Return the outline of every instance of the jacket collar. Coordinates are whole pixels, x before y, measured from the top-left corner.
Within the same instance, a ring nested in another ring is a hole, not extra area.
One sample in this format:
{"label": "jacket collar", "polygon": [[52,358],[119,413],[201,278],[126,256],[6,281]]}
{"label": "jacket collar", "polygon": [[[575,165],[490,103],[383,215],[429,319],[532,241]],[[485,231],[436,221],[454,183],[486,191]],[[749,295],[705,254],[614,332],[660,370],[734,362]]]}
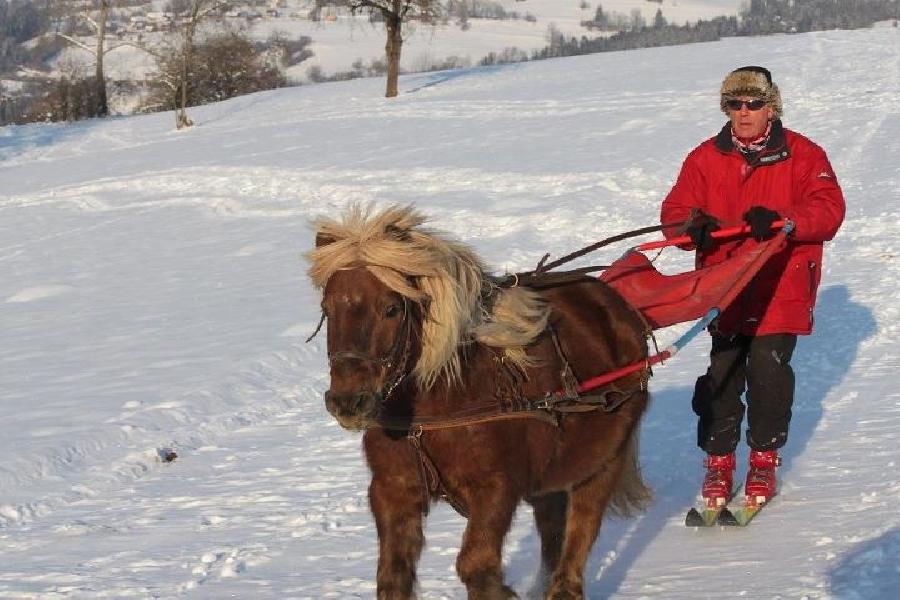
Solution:
{"label": "jacket collar", "polygon": [[[754,166],[761,166],[776,163],[786,159],[790,156],[782,123],[780,119],[774,119],[772,123],[769,138],[764,149],[757,155],[753,157],[747,157],[748,162]],[[715,138],[715,146],[721,152],[728,154],[736,151],[732,138],[730,122],[725,124]]]}

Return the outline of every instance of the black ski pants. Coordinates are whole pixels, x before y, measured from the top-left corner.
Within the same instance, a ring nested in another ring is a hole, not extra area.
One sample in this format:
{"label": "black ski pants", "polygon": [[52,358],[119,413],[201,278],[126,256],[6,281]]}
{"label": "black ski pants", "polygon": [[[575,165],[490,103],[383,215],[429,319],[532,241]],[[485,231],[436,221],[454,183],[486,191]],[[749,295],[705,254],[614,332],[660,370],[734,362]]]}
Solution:
{"label": "black ski pants", "polygon": [[790,362],[796,343],[796,335],[784,334],[753,336],[741,335],[725,336],[713,331],[709,368],[707,373],[697,379],[692,403],[693,409],[698,417],[698,446],[709,454],[723,455],[734,451],[740,438],[740,430],[745,410],[741,397],[746,389],[748,422],[747,443],[754,450],[765,451],[783,447],[787,439],[794,393],[794,374]]}

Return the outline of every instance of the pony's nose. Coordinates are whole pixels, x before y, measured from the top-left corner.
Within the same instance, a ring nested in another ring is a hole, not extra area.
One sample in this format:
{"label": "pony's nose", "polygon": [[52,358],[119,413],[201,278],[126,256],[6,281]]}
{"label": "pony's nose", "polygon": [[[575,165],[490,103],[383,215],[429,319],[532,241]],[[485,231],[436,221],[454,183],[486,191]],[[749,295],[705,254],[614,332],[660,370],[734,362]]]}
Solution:
{"label": "pony's nose", "polygon": [[354,395],[353,413],[358,414],[369,414],[375,408],[376,400],[375,394],[368,392],[359,392]]}
{"label": "pony's nose", "polygon": [[364,416],[373,414],[377,408],[380,400],[380,395],[372,392],[366,391],[357,392],[352,394],[342,393],[335,393],[330,390],[324,393],[326,408],[331,414],[336,416],[343,415],[357,415]]}

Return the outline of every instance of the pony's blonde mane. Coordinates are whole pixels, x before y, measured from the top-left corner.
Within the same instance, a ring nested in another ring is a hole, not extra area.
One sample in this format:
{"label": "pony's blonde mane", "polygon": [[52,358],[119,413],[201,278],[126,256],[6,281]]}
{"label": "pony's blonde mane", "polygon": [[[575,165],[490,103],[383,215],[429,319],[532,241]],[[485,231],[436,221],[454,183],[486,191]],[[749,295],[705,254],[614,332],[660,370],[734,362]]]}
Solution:
{"label": "pony's blonde mane", "polygon": [[387,287],[420,305],[423,315],[421,355],[413,370],[420,387],[428,389],[443,375],[450,381],[461,381],[460,347],[474,341],[503,349],[510,360],[524,368],[529,363],[525,348],[545,329],[549,310],[535,292],[521,288],[499,289],[492,285],[480,260],[466,245],[423,227],[425,217],[410,206],[392,206],[376,213],[360,206],[352,206],[338,219],[321,218],[314,224],[317,240],[325,242],[305,255],[311,265],[308,274],[320,290],[337,270],[364,266]]}

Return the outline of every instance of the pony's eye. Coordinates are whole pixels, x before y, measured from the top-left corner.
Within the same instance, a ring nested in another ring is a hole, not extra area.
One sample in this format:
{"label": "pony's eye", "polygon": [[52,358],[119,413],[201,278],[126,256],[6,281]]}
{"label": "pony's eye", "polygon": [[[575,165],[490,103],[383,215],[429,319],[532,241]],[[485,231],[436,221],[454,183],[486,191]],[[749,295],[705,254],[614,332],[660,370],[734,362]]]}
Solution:
{"label": "pony's eye", "polygon": [[385,317],[389,318],[393,318],[397,316],[400,312],[400,307],[395,304],[391,304],[386,308],[385,313]]}

